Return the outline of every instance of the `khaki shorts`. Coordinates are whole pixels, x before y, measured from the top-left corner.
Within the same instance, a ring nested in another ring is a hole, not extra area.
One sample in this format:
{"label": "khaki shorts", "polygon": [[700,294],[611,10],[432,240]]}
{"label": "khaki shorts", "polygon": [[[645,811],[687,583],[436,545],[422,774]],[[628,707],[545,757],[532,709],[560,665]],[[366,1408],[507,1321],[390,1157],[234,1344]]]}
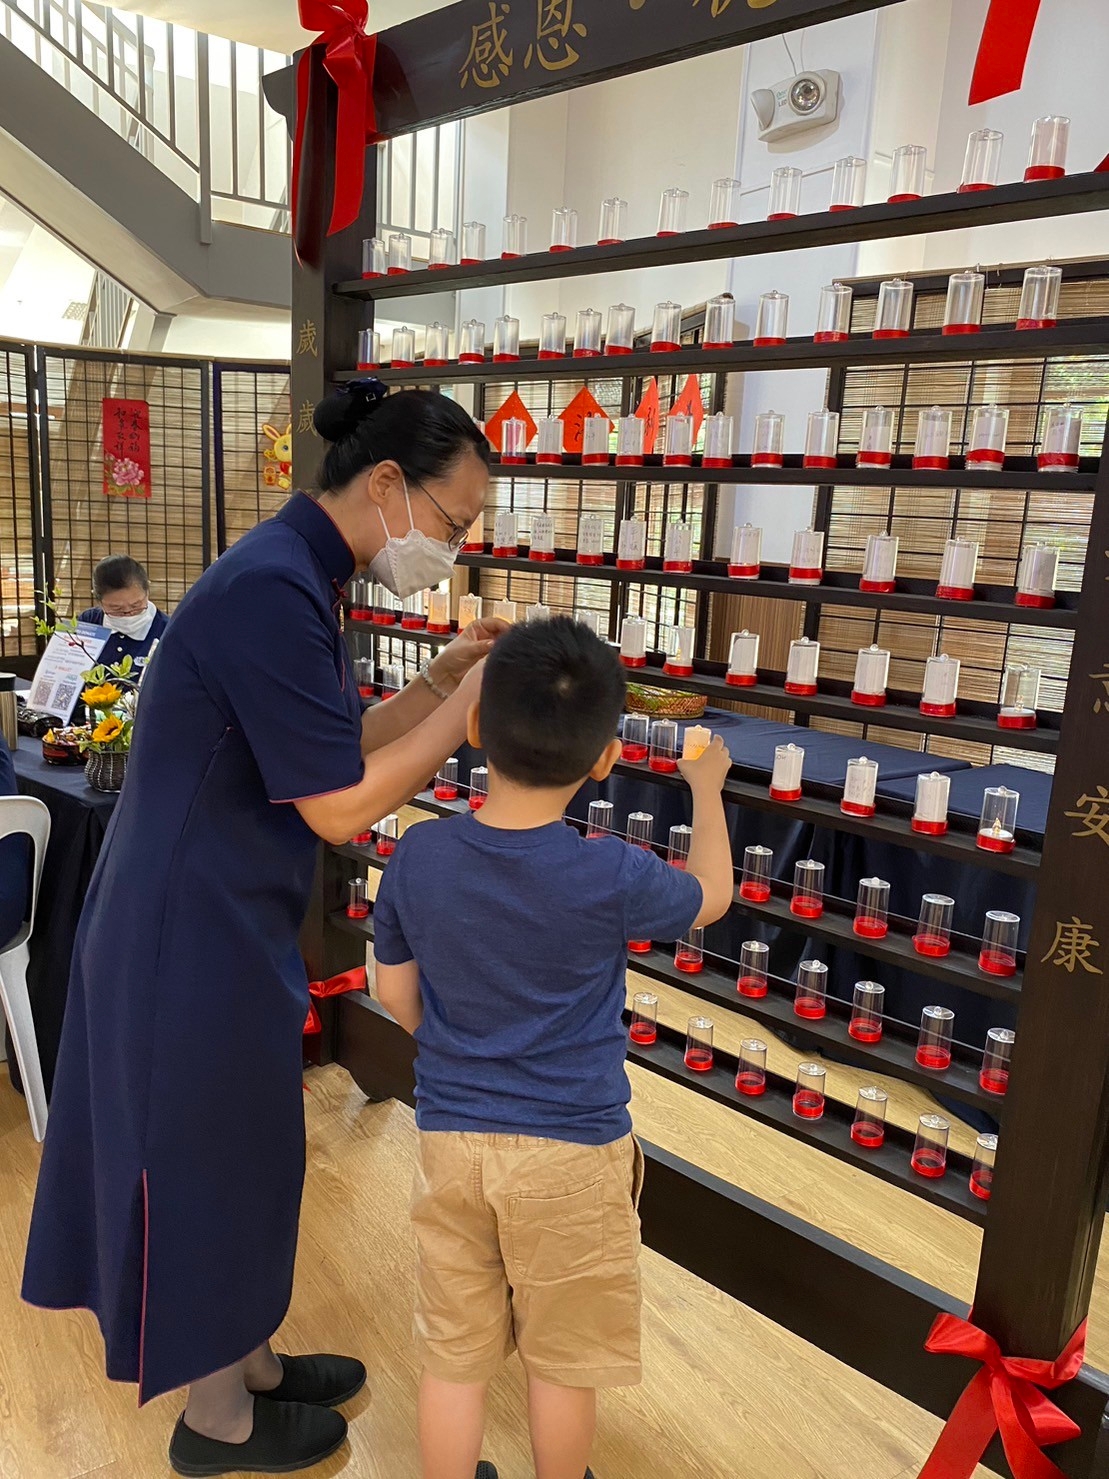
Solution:
{"label": "khaki shorts", "polygon": [[419,1160],[413,1192],[412,1215],[417,1244],[417,1293],[414,1334],[424,1367],[443,1380],[462,1383],[488,1381],[516,1348],[528,1373],[553,1384],[578,1387],[632,1386],[640,1381],[640,1225],[637,1211],[644,1157],[632,1135],[600,1147],[512,1135],[424,1131],[419,1137]]}

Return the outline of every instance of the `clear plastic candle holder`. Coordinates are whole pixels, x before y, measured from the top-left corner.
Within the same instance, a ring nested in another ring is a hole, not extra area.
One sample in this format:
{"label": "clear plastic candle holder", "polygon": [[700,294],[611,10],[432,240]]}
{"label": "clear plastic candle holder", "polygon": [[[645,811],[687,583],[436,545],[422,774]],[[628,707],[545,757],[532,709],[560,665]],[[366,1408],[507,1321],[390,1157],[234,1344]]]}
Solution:
{"label": "clear plastic candle holder", "polygon": [[942,470],[948,468],[951,436],[951,413],[949,409],[934,406],[919,413],[912,468],[920,470]]}
{"label": "clear plastic candle holder", "polygon": [[591,308],[587,308],[578,311],[576,319],[573,358],[597,357],[601,354],[603,317],[599,311]]}
{"label": "clear plastic candle holder", "polygon": [[919,199],[923,197],[927,164],[927,149],[922,145],[909,144],[900,146],[893,151],[888,202],[899,203]]}
{"label": "clear plastic candle holder", "polygon": [[739,893],[741,897],[749,902],[764,903],[768,901],[771,895],[771,881],[774,852],[768,847],[756,844],[745,847]]}
{"label": "clear plastic candle holder", "polygon": [[462,224],[460,260],[463,265],[473,265],[487,259],[486,228],[484,222],[470,221]]}
{"label": "clear plastic candle holder", "polygon": [[802,170],[789,166],[782,166],[772,171],[769,197],[768,220],[778,220],[796,217],[800,210],[802,178]]}
{"label": "clear plastic candle holder", "polygon": [[1063,472],[1072,471],[1078,468],[1082,429],[1082,409],[1067,403],[1049,408],[1045,420],[1041,449],[1036,458],[1040,472]]}
{"label": "clear plastic candle holder", "polygon": [[931,1113],[920,1116],[911,1161],[911,1168],[917,1174],[928,1179],[938,1179],[944,1177],[946,1170],[948,1142],[950,1129],[949,1122],[938,1114]]}
{"label": "clear plastic candle holder", "polygon": [[492,615],[511,624],[515,623],[517,619],[517,602],[513,600],[498,600],[493,603]]}
{"label": "clear plastic candle holder", "polygon": [[688,192],[679,188],[671,188],[663,191],[660,202],[659,222],[657,235],[667,237],[677,235],[684,231],[688,201]]}
{"label": "clear plastic candle holder", "polygon": [[724,293],[709,300],[706,306],[706,315],[702,343],[702,347],[707,350],[729,349],[734,345],[735,323],[735,301],[732,294]]}
{"label": "clear plastic candle holder", "polygon": [[468,593],[460,597],[458,611],[458,627],[460,632],[474,622],[481,619],[482,611],[482,598],[477,595]]}
{"label": "clear plastic candle holder", "polygon": [[458,258],[456,239],[453,231],[445,228],[435,228],[429,235],[428,270],[441,270],[457,264]]}
{"label": "clear plastic candle holder", "polygon": [[559,417],[549,417],[538,422],[536,450],[536,462],[540,464],[561,464],[563,455],[564,424]]}
{"label": "clear plastic candle holder", "polygon": [[415,366],[415,331],[405,326],[394,329],[391,344],[391,355],[390,362],[392,368],[410,368]]}
{"label": "clear plastic candle holder", "polygon": [[378,278],[386,275],[388,267],[388,249],[384,239],[374,237],[364,239],[362,245],[362,275],[364,279]]}
{"label": "clear plastic candle holder", "polygon": [[959,193],[966,193],[993,188],[999,181],[1003,136],[1000,131],[985,128],[972,131],[968,138]]}
{"label": "clear plastic candle holder", "polygon": [[1062,178],[1065,174],[1070,124],[1069,118],[1062,116],[1044,116],[1034,120],[1031,132],[1029,157],[1024,176],[1025,181],[1033,181]]}
{"label": "clear plastic candle holder", "polygon": [[807,1120],[817,1120],[823,1117],[825,1105],[825,1096],[826,1074],[824,1068],[817,1063],[803,1062],[798,1065],[792,1104],[794,1116]]}
{"label": "clear plastic candle holder", "polygon": [[1008,1028],[991,1028],[987,1032],[982,1062],[979,1073],[979,1084],[982,1090],[1000,1097],[1007,1093],[1012,1053],[1015,1042],[1015,1032]]}
{"label": "clear plastic candle holder", "polygon": [[516,213],[510,213],[503,218],[502,251],[502,259],[513,259],[525,255],[527,251],[527,217]]}
{"label": "clear plastic candle holder", "polygon": [[390,856],[395,852],[399,836],[399,819],[397,815],[392,814],[381,819],[375,827],[376,837],[375,851],[377,855],[385,857]]}
{"label": "clear plastic candle holder", "polygon": [[1006,665],[1002,680],[998,718],[998,726],[1005,729],[1031,729],[1036,728],[1041,676],[1041,670],[1035,666],[1017,663]]}
{"label": "clear plastic candle holder", "polygon": [[645,522],[637,519],[628,519],[620,521],[618,537],[616,565],[618,569],[629,570],[640,570],[645,568],[646,537],[647,531]]}
{"label": "clear plastic candle holder", "polygon": [[951,718],[956,714],[960,661],[945,654],[927,659],[922,696],[919,707],[922,714],[928,717],[939,718]]}
{"label": "clear plastic candle holder", "polygon": [[875,1086],[863,1086],[858,1092],[855,1115],[851,1129],[851,1140],[864,1149],[871,1150],[879,1148],[883,1145],[885,1137],[885,1123],[888,1100],[888,1093]]}
{"label": "clear plastic candle holder", "polygon": [[348,609],[350,617],[357,621],[370,621],[372,617],[372,583],[363,577],[355,577],[348,585]]}
{"label": "clear plastic candle holder", "polygon": [[517,361],[520,356],[520,325],[518,319],[510,315],[503,315],[494,321],[493,350],[493,362],[508,362]]}
{"label": "clear plastic candle holder", "polygon": [[704,969],[704,950],[703,946],[704,932],[702,928],[693,928],[676,944],[674,961],[676,969],[687,974],[698,974]]}
{"label": "clear plastic candle holder", "polygon": [[980,328],[984,304],[985,278],[980,271],[962,271],[949,276],[942,333],[948,335],[977,332]]}
{"label": "clear plastic candle holder", "polygon": [[475,811],[480,809],[485,803],[488,797],[488,768],[484,766],[473,767],[470,773],[468,803],[470,810]]}
{"label": "clear plastic candle holder", "polygon": [[651,723],[650,736],[649,769],[657,773],[672,773],[677,770],[680,751],[678,727],[675,721],[660,719]]}
{"label": "clear plastic candle holder", "polygon": [[626,231],[627,201],[619,197],[610,197],[601,201],[598,235],[598,245],[614,245],[625,241]]}
{"label": "clear plastic candle holder", "polygon": [[862,938],[873,939],[884,938],[888,932],[888,920],[890,883],[875,876],[859,880],[855,917],[853,923],[854,933]]}
{"label": "clear plastic candle holder", "polygon": [[373,609],[372,620],[373,624],[381,626],[393,626],[397,624],[400,616],[400,604],[391,591],[383,585],[375,583],[373,587]]}
{"label": "clear plastic candle holder", "polygon": [[393,233],[388,239],[388,275],[399,275],[410,271],[412,263],[412,238],[406,233]]}
{"label": "clear plastic candle holder", "polygon": [[460,333],[459,364],[483,363],[485,358],[486,326],[483,321],[472,319],[463,323]]}
{"label": "clear plastic candle holder", "polygon": [[739,179],[729,178],[722,178],[714,181],[711,188],[709,214],[709,229],[721,229],[738,225],[740,216],[742,187]]}
{"label": "clear plastic candle holder", "polygon": [[809,859],[802,859],[795,863],[793,889],[790,907],[792,913],[802,918],[813,919],[821,917],[824,907],[823,901],[825,868],[822,863]]}
{"label": "clear plastic candle holder", "polygon": [[405,599],[402,605],[401,620],[402,629],[412,631],[421,631],[426,629],[427,619],[427,591],[420,591]]}
{"label": "clear plastic candle holder", "polygon": [[785,419],[783,414],[772,411],[767,411],[756,416],[751,461],[752,467],[779,467],[783,465]]}
{"label": "clear plastic candle holder", "polygon": [[1057,547],[1043,543],[1036,543],[1027,547],[1022,554],[1018,573],[1015,604],[1019,606],[1048,609],[1054,606],[1059,554]]}
{"label": "clear plastic candle holder", "polygon": [[668,842],[667,861],[670,865],[684,871],[687,863],[692,841],[692,829],[688,824],[675,824],[670,829]]}
{"label": "clear plastic candle holder", "polygon": [[740,1044],[735,1085],[738,1092],[749,1097],[759,1097],[765,1093],[767,1084],[766,1060],[767,1056],[767,1046],[764,1041],[757,1039],[743,1039]]}
{"label": "clear plastic candle holder", "polygon": [[358,342],[358,370],[374,370],[380,368],[381,362],[381,336],[379,332],[371,329],[364,329],[359,331]]}
{"label": "clear plastic candle holder", "polygon": [[688,677],[693,674],[693,655],[696,632],[692,626],[682,625],[669,628],[667,655],[664,664],[664,672],[673,676]]}
{"label": "clear plastic candle holder", "polygon": [[596,800],[589,804],[586,836],[587,841],[614,834],[613,820],[614,816],[614,808],[611,802],[604,800]]}
{"label": "clear plastic candle holder", "polygon": [[438,634],[445,634],[451,632],[450,605],[450,597],[448,592],[436,590],[430,590],[428,600],[427,630],[431,633]]}
{"label": "clear plastic candle holder", "polygon": [[643,418],[633,415],[618,417],[617,430],[617,445],[616,466],[642,466],[645,454],[646,423]]}
{"label": "clear plastic candle holder", "polygon": [[954,1013],[951,1009],[940,1006],[928,1006],[923,1009],[915,1057],[918,1065],[932,1071],[944,1071],[951,1065],[954,1021]]}
{"label": "clear plastic candle holder", "polygon": [[[689,1019],[687,1027],[687,1040],[684,1058],[685,1066],[695,1072],[707,1072],[712,1069],[714,1060],[713,1043],[713,1025],[712,1020],[702,1016],[694,1016]],[[679,942],[678,951],[682,949],[682,942]]]}
{"label": "clear plastic candle holder", "polygon": [[[513,510],[501,510],[496,513],[494,521],[493,555],[498,558],[516,558],[519,552],[518,515]],[[510,420],[505,427],[505,442],[508,446],[508,430],[513,424]],[[521,422],[523,428],[526,435],[526,426]]]}
{"label": "clear plastic candle holder", "polygon": [[356,658],[354,662],[354,667],[357,690],[361,698],[367,699],[374,697],[374,665],[371,658]]}
{"label": "clear plastic candle holder", "polygon": [[1057,323],[1061,281],[1061,268],[1050,263],[1027,268],[1024,276],[1016,326],[1017,330],[1033,330],[1055,327]]}
{"label": "clear plastic candle holder", "polygon": [[538,356],[540,360],[563,359],[567,355],[566,338],[566,315],[556,312],[550,312],[541,317]]}
{"label": "clear plastic candle holder", "polygon": [[447,366],[450,359],[450,329],[444,324],[436,320],[427,327],[425,337],[424,366],[435,367]]}
{"label": "clear plastic candle holder", "polygon": [[824,532],[809,529],[795,532],[788,574],[789,583],[815,585],[820,583],[823,573]]}
{"label": "clear plastic candle holder", "polygon": [[837,464],[837,452],[839,433],[839,412],[825,409],[808,413],[808,417],[803,466],[809,468],[835,468]]}
{"label": "clear plastic candle holder", "polygon": [[722,411],[706,418],[704,425],[704,445],[701,465],[705,468],[726,468],[732,466],[734,441],[734,419]]}
{"label": "clear plastic candle holder", "polygon": [[899,540],[897,536],[889,533],[869,534],[866,542],[862,574],[859,585],[860,590],[872,592],[887,593],[894,591],[896,586],[896,574]]}
{"label": "clear plastic candle holder", "polygon": [[581,515],[578,522],[576,561],[579,565],[590,566],[602,566],[604,562],[605,522],[603,516],[598,513],[586,512]]}
{"label": "clear plastic candle holder", "polygon": [[842,342],[849,338],[850,332],[853,297],[852,289],[844,283],[834,282],[821,288],[818,302],[817,327],[813,337],[815,343]]}
{"label": "clear plastic candle holder", "polygon": [[851,696],[852,702],[861,706],[876,707],[885,706],[890,658],[889,651],[874,645],[858,651],[855,673]]}
{"label": "clear plastic candle holder", "polygon": [[1003,786],[985,788],[976,841],[980,849],[1001,853],[1014,851],[1015,843],[1015,831],[1020,793]]}
{"label": "clear plastic candle holder", "polygon": [[529,554],[531,560],[544,563],[553,561],[555,557],[554,541],[555,527],[555,518],[550,512],[538,511],[532,515]]}
{"label": "clear plastic candle holder", "polygon": [[624,617],[621,626],[620,649],[620,660],[626,667],[637,668],[646,666],[646,642],[647,628],[646,623],[640,616],[630,615]]}
{"label": "clear plastic candle holder", "polygon": [[1009,416],[1009,409],[992,404],[975,408],[971,417],[965,464],[968,470],[996,471],[1004,466]]}
{"label": "clear plastic candle holder", "polygon": [[610,423],[606,415],[586,417],[583,428],[582,459],[583,465],[608,465],[610,458],[609,446],[610,432]]}
{"label": "clear plastic candle holder", "polygon": [[776,747],[773,770],[768,793],[773,799],[783,802],[791,802],[799,800],[802,794],[802,777],[804,757],[804,749],[791,743],[786,745]]}
{"label": "clear plastic candle holder", "polygon": [[863,203],[865,194],[866,174],[866,161],[859,157],[849,156],[836,161],[833,167],[829,209],[834,212],[859,208]]}
{"label": "clear plastic candle holder", "polygon": [[579,608],[574,611],[574,620],[587,627],[603,640],[607,640],[608,622],[606,614],[601,611]]}
{"label": "clear plastic candle holder", "polygon": [[681,321],[681,304],[667,300],[656,305],[654,312],[650,347],[653,352],[676,352],[680,347]]}
{"label": "clear plastic candle holder", "polygon": [[346,908],[347,916],[352,919],[364,919],[369,916],[370,910],[367,879],[363,877],[358,877],[350,880],[348,888],[348,900]]}
{"label": "clear plastic candle holder", "polygon": [[[697,760],[706,751],[712,740],[712,732],[708,727],[697,725],[689,725],[684,732],[682,758],[686,760]],[[677,631],[682,629],[675,628],[672,630]]]}
{"label": "clear plastic candle holder", "polygon": [[893,409],[882,406],[874,406],[864,411],[856,460],[856,465],[861,468],[889,468],[892,461]]}
{"label": "clear plastic candle holder", "polygon": [[950,787],[950,775],[934,771],[917,776],[914,811],[911,821],[911,830],[925,835],[940,836],[945,835],[948,829],[948,811]]}
{"label": "clear plastic candle holder", "polygon": [[627,828],[626,839],[629,844],[649,851],[653,850],[654,815],[646,812],[634,812],[629,814]]}
{"label": "clear plastic candle holder", "polygon": [[903,338],[910,334],[912,323],[914,290],[911,281],[896,278],[883,281],[880,285],[872,337],[878,339]]}
{"label": "clear plastic candle holder", "polygon": [[737,988],[738,994],[753,999],[762,999],[768,994],[769,966],[769,946],[762,941],[746,941],[741,947]]}
{"label": "clear plastic candle holder", "polygon": [[876,809],[876,790],[878,775],[878,763],[863,756],[847,761],[844,789],[840,805],[841,813],[864,817],[874,816]]}
{"label": "clear plastic candle holder", "polygon": [[759,578],[761,571],[763,530],[746,522],[734,528],[728,569],[729,576],[736,579],[746,580]]}
{"label": "clear plastic candle holder", "polygon": [[979,956],[979,968],[988,974],[1005,977],[1016,974],[1020,917],[1008,911],[992,910],[986,912]]}
{"label": "clear plastic candle holder", "polygon": [[441,802],[455,801],[458,797],[459,791],[458,781],[459,769],[457,757],[448,757],[442,764],[435,778],[433,786],[433,794],[435,799]]}
{"label": "clear plastic candle holder", "polygon": [[948,896],[935,893],[926,893],[922,897],[917,927],[913,937],[913,945],[917,953],[932,958],[942,958],[950,953],[951,935],[954,910],[954,900]]}
{"label": "clear plastic candle holder", "polygon": [[775,289],[761,295],[758,304],[755,332],[753,342],[756,347],[778,346],[785,344],[788,328],[789,296]]}
{"label": "clear plastic candle holder", "polygon": [[554,210],[552,216],[551,241],[550,248],[551,252],[564,252],[572,250],[578,245],[578,212],[570,207],[559,207]]}
{"label": "clear plastic candle holder", "polygon": [[806,960],[799,964],[794,1004],[794,1012],[796,1016],[810,1020],[822,1019],[826,1015],[828,967],[820,961]]}
{"label": "clear plastic candle holder", "polygon": [[989,1200],[992,1194],[992,1186],[998,1138],[996,1134],[988,1133],[977,1136],[969,1183],[969,1188],[972,1194],[982,1200]]}
{"label": "clear plastic candle holder", "polygon": [[630,1041],[639,1046],[651,1046],[657,1041],[658,996],[653,993],[641,992],[634,994],[629,1032]]}
{"label": "clear plastic candle holder", "polygon": [[978,541],[964,538],[952,538],[945,543],[936,595],[941,598],[950,600],[969,601],[974,599],[974,589],[979,553]]}
{"label": "clear plastic candle holder", "polygon": [[820,651],[820,642],[803,637],[791,641],[784,687],[785,692],[797,696],[811,696],[817,693]]}
{"label": "clear plastic candle holder", "polygon": [[692,416],[681,413],[672,412],[666,417],[663,466],[687,466],[691,465],[694,428]]}
{"label": "clear plastic candle holder", "polygon": [[635,307],[622,303],[609,306],[604,348],[605,355],[624,355],[632,353],[634,348],[635,320]]}
{"label": "clear plastic candle holder", "polygon": [[642,763],[648,759],[649,749],[649,718],[645,715],[628,713],[624,716],[622,730],[622,745],[621,760],[630,763]]}
{"label": "clear plastic candle holder", "polygon": [[390,699],[400,692],[405,685],[405,676],[403,667],[399,664],[390,664],[382,667],[380,684],[382,700]]}
{"label": "clear plastic candle holder", "polygon": [[856,982],[853,992],[852,1012],[848,1027],[849,1035],[857,1041],[870,1045],[880,1041],[883,1034],[883,1023],[885,988],[880,983],[869,980]]}

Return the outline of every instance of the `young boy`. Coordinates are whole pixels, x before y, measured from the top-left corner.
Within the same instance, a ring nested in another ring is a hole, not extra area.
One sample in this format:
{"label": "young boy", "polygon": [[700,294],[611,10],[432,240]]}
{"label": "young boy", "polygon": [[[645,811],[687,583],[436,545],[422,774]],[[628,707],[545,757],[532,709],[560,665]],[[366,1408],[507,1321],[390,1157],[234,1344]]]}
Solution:
{"label": "young boy", "polygon": [[[377,990],[383,1006],[415,1037],[419,1155],[412,1207],[418,1252],[415,1334],[422,1362],[419,1423],[424,1479],[474,1479],[482,1442],[486,1386],[515,1348],[527,1373],[529,1422],[537,1479],[583,1479],[594,1434],[596,1389],[640,1382],[639,1193],[643,1158],[632,1135],[622,1026],[628,939],[674,940],[723,916],[733,899],[732,860],[720,792],[731,760],[720,739],[681,769],[693,792],[693,839],[685,872],[615,837],[587,841],[561,818],[585,779],[606,779],[621,750],[615,735],[626,697],[622,669],[611,649],[582,624],[558,618],[511,629],[487,658],[480,699],[469,714],[469,741],[488,755],[489,798],[480,812],[408,829],[384,876],[374,912]],[[477,1479],[497,1473],[484,1463]]]}

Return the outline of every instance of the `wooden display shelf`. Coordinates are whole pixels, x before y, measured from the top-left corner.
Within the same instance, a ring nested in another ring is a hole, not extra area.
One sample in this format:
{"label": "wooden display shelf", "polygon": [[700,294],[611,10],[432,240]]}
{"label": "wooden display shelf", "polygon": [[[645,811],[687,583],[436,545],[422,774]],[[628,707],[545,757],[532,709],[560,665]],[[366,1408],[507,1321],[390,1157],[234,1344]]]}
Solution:
{"label": "wooden display shelf", "polygon": [[348,627],[358,632],[390,639],[422,643],[435,646],[441,646],[450,642],[458,633],[456,624],[452,622],[452,630],[447,633],[432,633],[424,629],[402,628],[399,623],[387,625],[353,617],[345,607],[345,620]]}

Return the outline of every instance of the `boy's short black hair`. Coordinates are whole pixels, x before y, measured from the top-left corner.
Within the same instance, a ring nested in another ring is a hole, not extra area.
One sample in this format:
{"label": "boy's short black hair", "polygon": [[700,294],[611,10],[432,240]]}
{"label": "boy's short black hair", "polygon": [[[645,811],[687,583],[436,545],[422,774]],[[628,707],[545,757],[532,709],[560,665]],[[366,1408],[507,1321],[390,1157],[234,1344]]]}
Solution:
{"label": "boy's short black hair", "polygon": [[585,625],[563,616],[516,626],[497,641],[486,662],[481,691],[480,740],[495,771],[517,784],[537,789],[567,786],[585,779],[615,735],[626,698],[626,685],[622,667],[613,649]]}

